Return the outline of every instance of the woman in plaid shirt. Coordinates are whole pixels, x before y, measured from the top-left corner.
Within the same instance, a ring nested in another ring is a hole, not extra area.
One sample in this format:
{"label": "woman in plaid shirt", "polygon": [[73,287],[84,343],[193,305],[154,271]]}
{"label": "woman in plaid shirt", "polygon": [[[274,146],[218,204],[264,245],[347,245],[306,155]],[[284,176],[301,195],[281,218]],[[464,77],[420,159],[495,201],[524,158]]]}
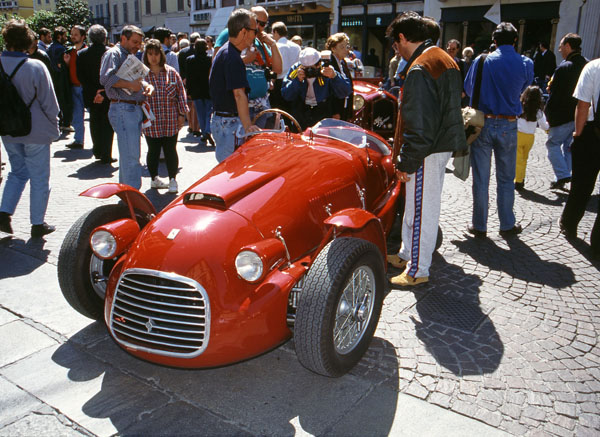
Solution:
{"label": "woman in plaid shirt", "polygon": [[[178,189],[176,178],[179,163],[176,149],[177,137],[179,131],[183,126],[185,119],[185,114],[189,111],[185,89],[181,78],[175,69],[166,64],[166,57],[159,41],[152,38],[145,46],[143,61],[151,69],[146,80],[154,86],[155,92],[147,101],[156,118],[151,125],[143,130],[148,145],[147,164],[148,170],[152,179],[151,188],[168,188],[168,193],[176,193]],[[170,182],[167,184],[158,178],[158,167],[161,148],[164,152]]]}

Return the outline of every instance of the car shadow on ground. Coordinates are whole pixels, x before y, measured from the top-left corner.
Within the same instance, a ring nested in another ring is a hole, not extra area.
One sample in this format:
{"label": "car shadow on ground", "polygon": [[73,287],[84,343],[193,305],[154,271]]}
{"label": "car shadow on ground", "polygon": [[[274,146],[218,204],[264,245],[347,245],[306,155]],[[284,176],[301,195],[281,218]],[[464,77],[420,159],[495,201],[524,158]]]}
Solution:
{"label": "car shadow on ground", "polygon": [[427,350],[439,364],[458,376],[491,374],[498,368],[504,353],[504,346],[494,325],[489,316],[493,308],[482,305],[480,299],[482,281],[477,275],[466,274],[461,267],[447,263],[442,256],[435,252],[432,265],[435,275],[430,283],[420,289],[413,289],[417,303],[408,313],[414,324],[417,336],[424,344]]}
{"label": "car shadow on ground", "polygon": [[0,279],[13,278],[22,276],[26,276],[46,263],[51,250],[44,249],[45,240],[36,238],[26,241],[13,237],[0,240],[0,259],[3,259],[0,263]]}
{"label": "car shadow on ground", "polygon": [[118,172],[118,163],[108,164],[104,164],[99,161],[94,161],[77,169],[75,173],[68,174],[68,177],[83,180],[106,179],[110,179],[117,170]]}
{"label": "car shadow on ground", "polygon": [[[327,378],[308,371],[299,364],[289,343],[253,359],[224,367],[198,370],[173,369],[142,361],[124,352],[105,333],[103,324],[93,323],[74,335],[53,353],[51,361],[68,370],[64,396],[75,393],[77,398],[68,402],[82,403],[78,407],[88,418],[109,419],[119,435],[147,435],[157,433],[164,435],[307,435],[389,435],[398,406],[398,363],[394,347],[383,339],[375,339],[370,351],[385,357],[377,362],[370,361],[368,368],[373,372],[385,364],[386,370],[379,372],[379,378],[350,373],[340,378]],[[94,433],[93,422],[86,418],[78,422]],[[104,424],[103,433],[111,431]]]}
{"label": "car shadow on ground", "polygon": [[562,263],[542,260],[537,253],[516,236],[505,239],[508,248],[499,247],[493,240],[487,238],[483,239],[469,237],[465,240],[457,240],[451,241],[461,253],[467,254],[476,262],[485,266],[493,271],[503,272],[509,276],[530,283],[534,283],[560,289],[573,285],[576,281],[573,270]]}

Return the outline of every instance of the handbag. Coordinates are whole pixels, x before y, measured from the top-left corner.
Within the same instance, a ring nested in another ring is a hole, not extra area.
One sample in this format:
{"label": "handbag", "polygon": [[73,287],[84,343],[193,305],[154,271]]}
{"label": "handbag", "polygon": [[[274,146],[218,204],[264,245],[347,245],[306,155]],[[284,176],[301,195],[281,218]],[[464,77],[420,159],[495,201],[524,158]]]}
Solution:
{"label": "handbag", "polygon": [[462,114],[465,132],[467,147],[465,151],[455,153],[453,161],[454,168],[453,173],[455,176],[464,181],[468,178],[470,170],[470,146],[480,134],[485,122],[485,116],[483,112],[478,109],[481,86],[483,67],[487,54],[482,54],[479,61],[477,70],[472,102],[473,106],[469,106],[462,108]]}

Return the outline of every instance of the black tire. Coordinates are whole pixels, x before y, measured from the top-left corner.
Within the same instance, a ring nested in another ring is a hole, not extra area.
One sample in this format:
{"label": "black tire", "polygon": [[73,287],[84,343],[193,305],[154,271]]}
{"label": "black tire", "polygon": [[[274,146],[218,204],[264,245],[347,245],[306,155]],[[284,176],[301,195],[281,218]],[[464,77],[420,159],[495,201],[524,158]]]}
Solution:
{"label": "black tire", "polygon": [[438,230],[436,239],[435,250],[437,251],[441,246],[443,242],[443,234],[442,230],[440,226],[438,226]]}
{"label": "black tire", "polygon": [[97,320],[101,320],[103,316],[104,304],[104,297],[101,291],[101,285],[95,285],[91,271],[91,263],[94,259],[94,266],[99,268],[101,276],[107,277],[114,265],[114,261],[108,260],[103,261],[93,255],[89,242],[91,232],[99,226],[123,218],[130,217],[127,208],[122,205],[104,205],[90,211],[83,215],[72,225],[64,240],[59,253],[57,269],[60,288],[67,302],[77,311],[87,317]]}
{"label": "black tire", "polygon": [[[330,377],[338,377],[348,372],[362,357],[368,348],[372,339],[380,316],[385,290],[384,261],[378,248],[371,242],[354,238],[338,238],[329,243],[317,257],[306,276],[298,304],[294,328],[294,339],[297,357],[302,365],[313,372]],[[333,333],[337,330],[336,317],[345,308],[346,322],[358,324],[357,319],[364,315],[365,302],[352,308],[344,305],[346,301],[344,291],[348,283],[358,274],[367,275],[373,290],[367,293],[370,297],[366,305],[368,313],[359,334],[351,336],[355,341],[344,350],[344,345],[336,344]]]}
{"label": "black tire", "polygon": [[[387,238],[387,248],[389,254],[397,254],[400,249],[402,241],[402,225],[405,205],[404,198],[399,198],[397,204],[397,211],[395,217],[394,222]],[[441,227],[438,226],[435,248],[436,252],[440,248],[443,242],[443,233]]]}

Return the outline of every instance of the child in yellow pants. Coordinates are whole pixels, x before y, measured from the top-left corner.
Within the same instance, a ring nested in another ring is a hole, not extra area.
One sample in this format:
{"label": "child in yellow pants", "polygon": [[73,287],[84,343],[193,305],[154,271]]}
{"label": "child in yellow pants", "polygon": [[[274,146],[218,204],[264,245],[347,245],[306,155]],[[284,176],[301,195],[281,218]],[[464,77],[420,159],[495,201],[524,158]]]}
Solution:
{"label": "child in yellow pants", "polygon": [[549,130],[549,125],[542,110],[543,105],[541,89],[536,86],[530,86],[521,94],[521,101],[523,108],[523,112],[517,120],[517,149],[515,183],[515,189],[519,191],[523,190],[526,171],[526,167],[529,154],[534,142],[534,133],[537,126],[544,130]]}

